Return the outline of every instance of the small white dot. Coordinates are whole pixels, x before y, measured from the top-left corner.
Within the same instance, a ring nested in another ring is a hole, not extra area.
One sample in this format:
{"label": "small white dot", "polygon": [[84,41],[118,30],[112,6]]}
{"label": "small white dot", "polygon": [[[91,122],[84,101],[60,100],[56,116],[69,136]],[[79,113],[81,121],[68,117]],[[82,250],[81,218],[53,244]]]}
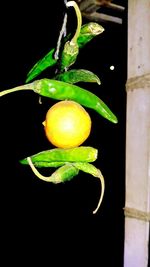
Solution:
{"label": "small white dot", "polygon": [[110,70],[114,70],[115,69],[114,65],[111,65],[110,68]]}
{"label": "small white dot", "polygon": [[51,93],[55,93],[56,89],[57,88],[53,88],[53,87],[49,89],[50,94]]}

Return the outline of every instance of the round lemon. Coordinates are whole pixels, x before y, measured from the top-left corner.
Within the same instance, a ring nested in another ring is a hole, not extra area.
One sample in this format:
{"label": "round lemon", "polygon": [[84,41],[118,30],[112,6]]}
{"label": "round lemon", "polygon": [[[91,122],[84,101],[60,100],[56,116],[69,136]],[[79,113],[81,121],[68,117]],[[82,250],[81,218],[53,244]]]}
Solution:
{"label": "round lemon", "polygon": [[71,148],[76,147],[82,144],[88,137],[91,131],[91,119],[89,115],[85,109],[79,104],[77,102],[66,100],[67,101],[62,101],[58,102],[51,107],[48,111],[46,115],[46,118],[43,124],[44,126],[46,135],[49,141],[55,146],[61,148]]}

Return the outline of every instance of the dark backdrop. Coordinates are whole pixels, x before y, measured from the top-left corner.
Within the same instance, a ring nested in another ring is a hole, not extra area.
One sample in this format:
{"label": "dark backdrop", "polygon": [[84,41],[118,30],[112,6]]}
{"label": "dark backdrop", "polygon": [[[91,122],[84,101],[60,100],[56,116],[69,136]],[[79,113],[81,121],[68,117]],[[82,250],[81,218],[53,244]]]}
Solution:
{"label": "dark backdrop", "polygon": [[[127,45],[126,28],[126,10],[123,14],[123,25],[103,24],[105,32],[94,39],[81,51],[75,66],[93,71],[101,78],[101,86],[94,84],[79,84],[84,88],[90,90],[99,96],[112,110],[118,117],[119,123],[115,125],[88,109],[93,122],[91,135],[84,144],[98,148],[99,154],[95,164],[103,173],[106,185],[104,198],[100,209],[96,215],[91,214],[98,202],[100,191],[100,184],[98,180],[90,175],[81,173],[71,181],[64,184],[54,185],[39,180],[34,175],[29,167],[20,165],[19,160],[27,156],[53,147],[47,140],[43,132],[42,122],[49,107],[57,101],[42,98],[42,105],[40,105],[38,95],[28,91],[11,94],[0,99],[1,121],[1,215],[2,254],[5,255],[5,262],[9,261],[20,266],[24,263],[36,265],[36,261],[41,266],[59,266],[58,262],[69,265],[98,267],[96,266],[123,267],[124,219],[123,209],[125,189],[124,185],[125,171],[125,131],[126,97],[125,89],[127,61],[126,49]],[[64,7],[62,1],[55,0],[48,3],[44,1],[32,4],[26,0],[19,3],[9,3],[3,4],[1,22],[1,76],[0,87],[1,91],[24,83],[27,73],[34,63],[47,53],[50,49],[56,45],[63,18]],[[70,9],[67,27],[68,31],[74,31],[76,22],[73,12]],[[53,69],[48,69],[40,77],[52,77]],[[109,69],[110,64],[115,66],[114,72]],[[88,22],[83,19],[83,23]]]}

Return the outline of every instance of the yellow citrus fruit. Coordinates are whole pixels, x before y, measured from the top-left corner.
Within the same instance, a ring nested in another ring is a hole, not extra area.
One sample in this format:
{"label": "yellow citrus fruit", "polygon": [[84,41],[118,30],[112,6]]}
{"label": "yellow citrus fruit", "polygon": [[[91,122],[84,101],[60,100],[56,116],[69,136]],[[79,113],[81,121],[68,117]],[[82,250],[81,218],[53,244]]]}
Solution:
{"label": "yellow citrus fruit", "polygon": [[73,101],[69,101],[65,100],[67,101],[62,101],[58,102],[51,107],[48,111],[46,115],[46,118],[43,124],[44,126],[46,135],[49,141],[55,146],[61,148],[69,148],[76,147],[82,144],[88,137],[91,131],[91,119],[89,115],[85,109],[79,104]]}

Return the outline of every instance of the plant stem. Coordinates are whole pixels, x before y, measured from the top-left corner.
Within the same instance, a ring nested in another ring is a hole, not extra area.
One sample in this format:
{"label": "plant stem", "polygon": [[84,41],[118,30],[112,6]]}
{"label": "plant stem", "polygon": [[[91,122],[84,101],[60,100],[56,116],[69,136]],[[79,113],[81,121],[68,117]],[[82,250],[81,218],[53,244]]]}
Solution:
{"label": "plant stem", "polygon": [[99,172],[97,176],[96,177],[100,179],[101,183],[101,194],[98,204],[96,208],[93,212],[93,214],[96,214],[100,206],[104,195],[105,185],[104,178],[100,170],[99,171]]}
{"label": "plant stem", "polygon": [[81,28],[82,22],[82,18],[80,10],[76,2],[74,1],[70,1],[66,3],[66,6],[69,7],[74,7],[76,13],[77,19],[77,26],[76,31],[71,41],[71,43],[76,43],[77,41],[77,39],[79,35]]}
{"label": "plant stem", "polygon": [[5,95],[11,93],[18,91],[25,90],[33,90],[34,88],[34,87],[33,83],[28,84],[19,86],[9,89],[3,90],[5,91],[0,92],[0,97]]}
{"label": "plant stem", "polygon": [[30,157],[27,157],[27,162],[28,160],[29,165],[31,168],[33,172],[38,178],[47,182],[52,182],[51,176],[47,177],[39,173],[39,171],[37,170],[32,162]]}

